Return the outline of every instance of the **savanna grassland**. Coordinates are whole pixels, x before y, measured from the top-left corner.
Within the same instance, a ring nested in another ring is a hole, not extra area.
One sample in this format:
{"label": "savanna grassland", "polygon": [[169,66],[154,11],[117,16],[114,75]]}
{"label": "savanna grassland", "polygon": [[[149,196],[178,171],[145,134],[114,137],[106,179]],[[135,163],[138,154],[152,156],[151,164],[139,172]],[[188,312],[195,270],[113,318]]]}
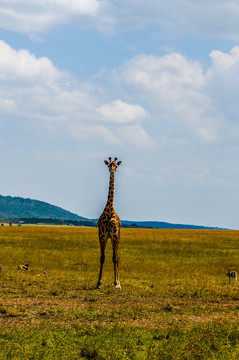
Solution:
{"label": "savanna grassland", "polygon": [[[0,274],[0,359],[129,359],[239,359],[239,286],[233,283],[229,284],[226,275],[226,266],[239,270],[239,231],[122,229],[119,251],[119,268],[122,291],[113,288],[113,273],[111,243],[108,243],[103,274],[103,285],[101,289],[95,290],[98,276],[100,252],[96,228],[89,228],[29,226],[15,227],[0,227],[0,261],[3,265],[3,270]],[[30,263],[29,271],[17,272],[17,264]],[[46,267],[47,274],[42,273]]]}

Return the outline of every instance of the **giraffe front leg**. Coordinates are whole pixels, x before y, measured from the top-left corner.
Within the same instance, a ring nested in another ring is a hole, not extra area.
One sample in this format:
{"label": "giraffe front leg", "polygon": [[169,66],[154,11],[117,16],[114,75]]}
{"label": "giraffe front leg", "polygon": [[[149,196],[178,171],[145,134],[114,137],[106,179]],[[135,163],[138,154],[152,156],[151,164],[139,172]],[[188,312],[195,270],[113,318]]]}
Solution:
{"label": "giraffe front leg", "polygon": [[98,290],[101,286],[102,282],[102,277],[103,267],[105,259],[105,249],[107,241],[107,239],[102,237],[100,237],[100,246],[101,250],[100,265],[100,269],[98,281],[96,287]]}
{"label": "giraffe front leg", "polygon": [[117,254],[118,248],[118,244],[113,242],[113,257],[112,261],[113,259],[114,269],[114,283],[115,289],[120,289],[121,291],[121,287],[118,274],[118,258]]}
{"label": "giraffe front leg", "polygon": [[106,249],[101,249],[100,267],[100,269],[98,281],[96,287],[98,290],[101,287],[102,279],[103,266],[105,258],[105,252],[104,250]]}

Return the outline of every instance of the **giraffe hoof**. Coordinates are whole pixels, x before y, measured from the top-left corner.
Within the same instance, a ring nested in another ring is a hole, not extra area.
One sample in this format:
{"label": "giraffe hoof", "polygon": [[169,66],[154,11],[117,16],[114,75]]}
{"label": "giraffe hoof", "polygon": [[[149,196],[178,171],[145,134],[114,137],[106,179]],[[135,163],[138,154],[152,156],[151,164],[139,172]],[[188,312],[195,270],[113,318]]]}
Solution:
{"label": "giraffe hoof", "polygon": [[120,289],[121,291],[121,286],[119,281],[118,280],[115,284],[115,289]]}
{"label": "giraffe hoof", "polygon": [[96,287],[94,288],[96,289],[100,289],[101,287],[101,283],[97,283]]}

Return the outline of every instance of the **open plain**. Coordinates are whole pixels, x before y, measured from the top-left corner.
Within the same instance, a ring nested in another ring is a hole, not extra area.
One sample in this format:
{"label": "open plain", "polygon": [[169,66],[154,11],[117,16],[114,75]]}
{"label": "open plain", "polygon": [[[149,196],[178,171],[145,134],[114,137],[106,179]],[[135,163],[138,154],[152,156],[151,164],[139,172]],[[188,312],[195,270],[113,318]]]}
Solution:
{"label": "open plain", "polygon": [[[0,231],[0,262],[3,266],[0,276],[0,359],[136,359],[239,359],[239,286],[234,282],[229,283],[226,273],[227,269],[239,270],[239,231],[199,230],[122,229],[119,251],[119,272],[122,290],[114,289],[113,280],[112,247],[109,240],[106,251],[106,260],[103,272],[103,284],[101,289],[95,289],[98,276],[100,252],[97,229],[93,228],[36,226],[3,226]],[[18,264],[29,263],[29,271],[17,271]]]}

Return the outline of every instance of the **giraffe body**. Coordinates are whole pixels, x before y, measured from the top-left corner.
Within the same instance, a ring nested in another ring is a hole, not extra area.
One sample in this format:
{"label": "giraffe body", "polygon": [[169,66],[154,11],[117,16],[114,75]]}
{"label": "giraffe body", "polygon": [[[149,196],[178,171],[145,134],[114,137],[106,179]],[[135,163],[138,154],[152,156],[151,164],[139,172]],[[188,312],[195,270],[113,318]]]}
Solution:
{"label": "giraffe body", "polygon": [[114,266],[114,284],[115,288],[121,289],[120,282],[118,276],[118,246],[120,238],[121,221],[113,206],[114,194],[114,178],[115,172],[117,168],[121,163],[121,161],[117,162],[117,158],[113,161],[109,157],[109,162],[105,160],[105,164],[108,166],[110,173],[110,180],[108,198],[105,208],[98,221],[98,227],[99,239],[101,251],[100,265],[100,269],[99,276],[97,284],[97,288],[100,288],[101,284],[102,278],[103,265],[105,260],[105,250],[108,239],[111,239],[113,251],[113,258],[112,258]]}

